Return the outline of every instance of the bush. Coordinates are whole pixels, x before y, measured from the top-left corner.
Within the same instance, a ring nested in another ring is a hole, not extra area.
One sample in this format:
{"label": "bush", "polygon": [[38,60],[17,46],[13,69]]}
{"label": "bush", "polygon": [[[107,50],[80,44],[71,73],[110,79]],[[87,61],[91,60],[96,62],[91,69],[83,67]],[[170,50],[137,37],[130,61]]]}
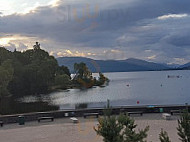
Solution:
{"label": "bush", "polygon": [[147,137],[147,133],[149,129],[148,125],[144,130],[139,130],[139,132],[136,132],[135,129],[138,126],[134,123],[135,121],[128,116],[122,115],[122,114],[117,117],[116,116],[112,116],[111,109],[109,105],[109,100],[108,103],[107,107],[104,112],[104,116],[103,118],[99,118],[98,122],[99,122],[97,130],[95,127],[94,130],[96,131],[97,135],[99,135],[103,137],[103,141],[106,142],[146,142],[143,140]]}

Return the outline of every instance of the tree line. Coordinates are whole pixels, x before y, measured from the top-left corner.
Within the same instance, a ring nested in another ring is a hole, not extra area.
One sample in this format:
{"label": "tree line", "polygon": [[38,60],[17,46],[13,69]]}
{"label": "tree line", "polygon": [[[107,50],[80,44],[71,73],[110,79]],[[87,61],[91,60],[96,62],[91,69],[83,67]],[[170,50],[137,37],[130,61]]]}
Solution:
{"label": "tree line", "polygon": [[95,85],[102,85],[108,80],[101,72],[99,79],[93,78],[92,73],[89,71],[87,66],[83,63],[75,64],[74,66],[76,73],[75,77],[71,80],[71,74],[69,70],[66,66],[59,66],[55,57],[49,55],[49,53],[44,50],[40,49],[40,45],[37,41],[32,50],[30,49],[22,52],[20,51],[16,51],[12,52],[0,46],[0,98],[5,96],[9,96],[11,95],[15,97],[20,97],[28,95],[34,95],[45,94],[58,89],[66,89],[72,87],[89,88]]}

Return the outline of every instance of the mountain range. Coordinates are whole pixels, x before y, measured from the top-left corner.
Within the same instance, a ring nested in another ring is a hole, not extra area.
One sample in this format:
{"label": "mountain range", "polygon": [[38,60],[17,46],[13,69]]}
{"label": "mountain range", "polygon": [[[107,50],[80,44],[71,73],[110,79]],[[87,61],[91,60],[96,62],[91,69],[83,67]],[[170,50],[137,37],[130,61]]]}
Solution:
{"label": "mountain range", "polygon": [[180,66],[179,68],[186,69],[190,69],[190,62],[186,64]]}
{"label": "mountain range", "polygon": [[[124,60],[96,60],[88,58],[80,57],[59,57],[58,59],[57,57],[58,64],[61,65],[67,66],[72,73],[74,72],[74,67],[73,69],[74,63],[77,63],[84,62],[92,72],[124,72],[141,71],[153,71],[168,70],[177,69],[166,64],[161,64],[138,59],[132,58],[131,58]],[[187,69],[190,67],[190,63],[177,67],[180,69]]]}

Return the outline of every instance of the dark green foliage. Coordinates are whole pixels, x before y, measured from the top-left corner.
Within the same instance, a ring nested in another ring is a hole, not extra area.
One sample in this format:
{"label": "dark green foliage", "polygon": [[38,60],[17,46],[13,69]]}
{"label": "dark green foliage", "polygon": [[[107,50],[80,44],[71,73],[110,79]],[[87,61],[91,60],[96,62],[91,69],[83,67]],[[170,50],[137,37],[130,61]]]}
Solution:
{"label": "dark green foliage", "polygon": [[99,77],[98,81],[96,78],[93,78],[92,74],[89,70],[85,63],[82,62],[80,63],[79,64],[77,63],[74,64],[74,69],[76,74],[73,80],[74,82],[74,83],[78,84],[83,88],[89,88],[95,85],[95,86],[99,86],[103,85],[107,82],[109,82],[109,79],[104,76],[103,73],[99,72]]}
{"label": "dark green foliage", "polygon": [[97,131],[96,129],[97,134],[102,136],[104,141],[105,142],[123,142],[122,138],[120,134],[121,130],[122,130],[122,126],[119,125],[119,123],[117,123],[117,118],[115,117],[104,117],[104,119],[99,119],[99,125]]}
{"label": "dark green foliage", "polygon": [[11,64],[11,60],[7,60],[5,61],[4,61],[0,67],[0,98],[5,96],[10,95],[9,90],[7,88],[9,83],[12,79],[13,77],[13,73],[14,71]]}
{"label": "dark green foliage", "polygon": [[162,129],[160,134],[159,135],[160,142],[171,142],[168,135],[166,131],[162,131],[164,130]]}
{"label": "dark green foliage", "polygon": [[[28,95],[35,95],[44,94],[48,93],[57,89],[65,89],[73,86],[71,81],[70,72],[68,68],[64,66],[58,66],[57,60],[52,56],[51,56],[45,51],[40,48],[40,45],[37,41],[33,49],[27,50],[23,52],[16,51],[12,52],[9,51],[4,48],[0,47],[0,96],[3,96],[11,94],[16,98]],[[100,77],[98,81],[92,77],[92,73],[88,69],[85,63],[81,63],[79,64],[75,64],[74,66],[76,73],[76,75],[73,81],[77,87],[85,88],[89,88],[96,84],[95,83],[102,85],[106,79],[103,74],[100,74]],[[9,59],[10,65],[6,67],[3,67],[3,64],[7,62]]]}
{"label": "dark green foliage", "polygon": [[124,115],[120,115],[118,118],[118,121],[123,128],[121,128],[125,131],[122,134],[123,138],[123,142],[147,142],[144,140],[147,136],[147,133],[149,129],[148,125],[144,130],[139,130],[139,132],[135,132],[137,131],[135,130],[137,126],[135,123],[135,121],[129,117]]}
{"label": "dark green foliage", "polygon": [[69,76],[65,74],[61,75],[57,75],[55,78],[55,87],[58,89],[67,89],[67,86],[71,84],[71,81]]}
{"label": "dark green foliage", "polygon": [[145,142],[145,140],[143,140],[147,137],[147,133],[149,129],[148,125],[144,130],[139,130],[139,132],[136,132],[135,129],[138,126],[136,125],[135,124],[133,119],[132,119],[128,116],[123,115],[119,115],[118,117],[110,115],[112,114],[111,110],[109,106],[109,102],[108,101],[108,106],[105,111],[104,113],[104,117],[99,119],[98,122],[99,122],[97,130],[96,128],[94,128],[97,134],[103,137],[104,142]]}
{"label": "dark green foliage", "polygon": [[[56,59],[48,54],[46,51],[42,50],[39,47],[32,50],[28,50],[24,52],[20,55],[20,53],[16,52],[14,52],[16,58],[18,57],[17,61],[21,61],[16,63],[20,68],[15,70],[14,77],[14,78],[9,86],[12,94],[15,94],[23,96],[24,95],[32,95],[36,94],[47,93],[49,88],[52,84],[53,81],[54,83],[55,73],[58,69],[58,65]],[[17,87],[20,87],[19,92]],[[14,67],[17,68],[17,66]]]}
{"label": "dark green foliage", "polygon": [[97,130],[95,127],[94,130],[96,131],[97,135],[99,135],[103,137],[103,141],[106,142],[123,142],[123,139],[121,135],[120,135],[122,128],[122,127],[118,122],[116,116],[111,116],[112,112],[112,111],[109,105],[109,101],[108,100],[107,106],[104,111],[104,116],[103,118],[99,118],[98,122],[99,122]]}
{"label": "dark green foliage", "polygon": [[74,69],[76,74],[73,80],[74,82],[74,83],[78,84],[81,88],[91,88],[94,84],[94,79],[91,72],[88,70],[88,68],[85,63],[82,62],[78,64],[79,63],[76,63],[74,65]]}
{"label": "dark green foliage", "polygon": [[69,70],[68,67],[64,66],[60,66],[58,69],[57,74],[61,75],[65,74],[69,76],[70,78],[71,74]]}
{"label": "dark green foliage", "polygon": [[178,129],[178,135],[180,136],[180,140],[183,142],[190,142],[190,113],[189,115],[188,110],[186,110],[182,115],[180,119],[179,121],[178,119],[178,126],[177,131]]}
{"label": "dark green foliage", "polygon": [[[33,49],[27,50],[22,52],[16,51],[12,52],[0,46],[0,105],[2,104],[1,100],[6,98],[4,96],[11,96],[15,100],[21,97],[29,95],[33,95],[40,96],[40,94],[46,94],[50,92],[54,91],[58,89],[66,89],[74,86],[71,81],[70,72],[68,68],[64,66],[58,66],[57,60],[52,56],[50,56],[48,52],[45,51],[40,48],[40,45],[37,41]],[[89,88],[94,85],[94,79],[92,76],[92,74],[84,63],[75,64],[76,78],[73,82],[78,83],[82,87]],[[7,113],[15,112],[25,112],[24,108],[18,107],[19,104],[11,102],[0,107],[0,113]],[[26,111],[33,111],[41,109],[37,107],[34,109],[27,109]],[[26,108],[30,108],[30,105],[24,104]],[[11,105],[16,105],[14,106],[20,109],[18,111]],[[46,106],[43,102],[40,103]]]}
{"label": "dark green foliage", "polygon": [[[65,87],[66,88],[68,81],[70,81],[70,73],[67,67],[61,66],[63,67],[59,67],[57,61],[54,57],[49,55],[48,52],[44,51],[45,50],[40,49],[40,45],[37,41],[35,45],[34,44],[34,49],[27,50],[23,52],[19,52],[15,50],[16,51],[12,52],[9,51],[4,48],[0,48],[0,69],[1,83],[4,87],[0,86],[1,90],[1,94],[12,94],[14,98],[15,97],[20,97],[28,95],[33,95],[44,94],[50,92],[52,88],[56,88],[54,83],[55,83],[55,78],[56,78],[56,86],[59,81],[57,81],[58,80],[62,80],[60,85]],[[10,69],[2,67],[3,63],[4,63],[9,60],[11,60],[11,65],[12,69]],[[63,76],[64,76],[67,75],[65,82],[63,80]],[[60,77],[62,79],[57,79]]]}
{"label": "dark green foliage", "polygon": [[89,70],[85,63],[82,62],[78,64],[79,63],[76,63],[74,64],[74,68],[76,75],[76,77],[83,78],[81,79],[90,78],[92,74]]}
{"label": "dark green foliage", "polygon": [[11,52],[7,50],[3,47],[0,47],[0,65],[5,61],[9,59],[13,59],[13,55],[12,52]]}

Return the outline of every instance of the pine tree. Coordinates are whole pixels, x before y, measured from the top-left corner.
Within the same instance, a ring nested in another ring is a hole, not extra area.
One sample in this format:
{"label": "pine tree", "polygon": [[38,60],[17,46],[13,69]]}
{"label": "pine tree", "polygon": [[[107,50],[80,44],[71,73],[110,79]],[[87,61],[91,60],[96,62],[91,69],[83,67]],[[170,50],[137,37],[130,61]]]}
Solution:
{"label": "pine tree", "polygon": [[178,119],[178,126],[177,131],[178,129],[178,135],[180,136],[180,140],[183,142],[190,142],[190,113],[189,115],[188,110],[186,110],[182,115],[180,119],[179,121]]}
{"label": "pine tree", "polygon": [[94,128],[98,135],[102,136],[104,142],[146,142],[143,140],[147,137],[147,133],[149,129],[149,127],[147,127],[143,130],[139,130],[139,132],[136,132],[135,129],[137,126],[136,124],[135,126],[135,121],[128,116],[122,115],[117,116],[119,117],[113,116],[111,114],[111,109],[109,105],[109,100],[108,103],[107,107],[104,112],[104,117],[99,119],[98,122],[99,120],[98,129]]}
{"label": "pine tree", "polygon": [[119,122],[123,129],[122,135],[123,139],[123,142],[146,142],[146,140],[143,140],[147,137],[147,133],[149,130],[149,126],[148,126],[143,130],[139,130],[139,132],[135,132],[137,131],[135,130],[137,126],[135,123],[134,119],[131,119],[129,116],[121,115],[118,118],[118,122]]}
{"label": "pine tree", "polygon": [[165,130],[164,132],[162,128],[160,135],[159,133],[159,138],[161,142],[171,142],[169,138],[168,134]]}
{"label": "pine tree", "polygon": [[97,135],[99,135],[103,137],[103,141],[106,142],[123,142],[122,137],[120,135],[120,131],[121,133],[122,128],[118,122],[117,124],[117,120],[116,116],[111,116],[112,112],[109,101],[108,99],[107,106],[104,111],[104,116],[103,118],[99,118],[98,122],[99,122],[97,130],[95,127],[94,130],[96,131]]}

